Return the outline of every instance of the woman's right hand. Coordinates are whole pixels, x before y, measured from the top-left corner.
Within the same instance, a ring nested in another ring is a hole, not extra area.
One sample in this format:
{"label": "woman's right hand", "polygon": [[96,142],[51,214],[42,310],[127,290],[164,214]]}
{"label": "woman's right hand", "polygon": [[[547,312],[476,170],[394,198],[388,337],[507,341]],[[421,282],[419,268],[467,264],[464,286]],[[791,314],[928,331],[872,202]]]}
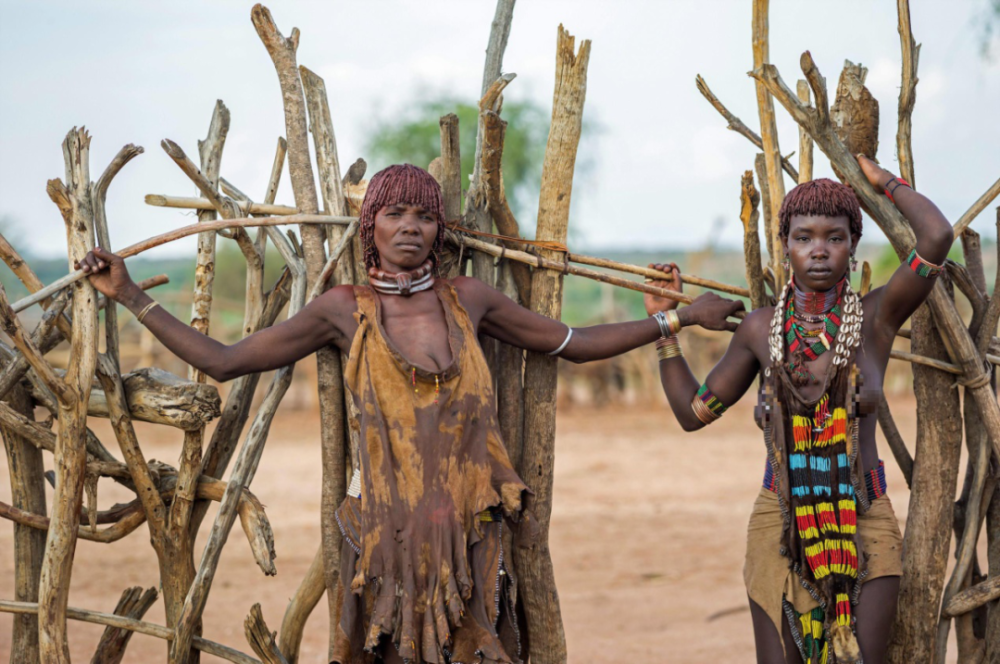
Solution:
{"label": "woman's right hand", "polygon": [[87,275],[92,285],[102,294],[120,303],[129,293],[138,287],[130,277],[123,258],[95,246],[95,250],[89,251],[82,261],[76,262],[75,267],[84,271]]}

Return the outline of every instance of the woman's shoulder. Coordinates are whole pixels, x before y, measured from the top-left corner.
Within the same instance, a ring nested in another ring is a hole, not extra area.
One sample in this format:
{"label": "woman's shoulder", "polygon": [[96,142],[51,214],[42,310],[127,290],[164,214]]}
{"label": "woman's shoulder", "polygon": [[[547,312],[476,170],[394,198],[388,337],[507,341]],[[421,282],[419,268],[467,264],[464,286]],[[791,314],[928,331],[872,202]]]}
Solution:
{"label": "woman's shoulder", "polygon": [[761,335],[765,336],[769,333],[775,310],[775,306],[765,306],[754,310],[748,313],[738,328],[738,332],[751,335],[755,338]]}

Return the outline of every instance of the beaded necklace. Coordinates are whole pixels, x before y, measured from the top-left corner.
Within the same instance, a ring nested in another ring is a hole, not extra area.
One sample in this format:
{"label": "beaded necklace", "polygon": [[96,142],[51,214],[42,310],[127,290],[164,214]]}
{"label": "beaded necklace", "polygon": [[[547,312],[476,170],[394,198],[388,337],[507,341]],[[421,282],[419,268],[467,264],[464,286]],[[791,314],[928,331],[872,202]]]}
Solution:
{"label": "beaded necklace", "polygon": [[[816,378],[805,366],[805,361],[813,361],[831,348],[842,323],[842,312],[841,303],[846,277],[826,293],[804,293],[795,287],[795,298],[788,298],[784,318],[784,328],[785,338],[791,359],[789,367],[794,377],[818,382]],[[823,327],[817,330],[806,330],[800,321],[804,319],[808,322],[823,323]],[[821,313],[817,318],[806,317],[798,313],[799,305],[807,307],[807,313]]]}

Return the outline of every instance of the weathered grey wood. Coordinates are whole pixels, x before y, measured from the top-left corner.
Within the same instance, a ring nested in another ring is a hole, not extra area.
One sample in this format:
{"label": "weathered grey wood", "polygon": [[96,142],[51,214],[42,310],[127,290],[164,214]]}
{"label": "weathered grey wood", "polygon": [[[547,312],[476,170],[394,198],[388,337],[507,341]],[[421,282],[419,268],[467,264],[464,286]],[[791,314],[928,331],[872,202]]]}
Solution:
{"label": "weathered grey wood", "polygon": [[[189,381],[155,367],[136,369],[122,377],[130,415],[135,420],[171,426],[188,431],[199,430],[221,414],[221,399],[215,386]],[[94,388],[91,392],[87,415],[105,418],[109,416],[107,399],[103,390]]]}
{"label": "weathered grey wood", "polygon": [[[772,269],[779,289],[785,286],[788,278],[777,249],[780,245],[779,234],[779,211],[785,195],[785,188],[781,168],[781,157],[773,101],[770,92],[765,85],[759,83],[755,86],[758,110],[761,126],[761,137],[768,194],[763,199],[770,210],[770,218],[765,217],[768,223],[767,232],[771,239],[768,244]],[[759,68],[769,62],[769,0],[753,0],[752,9],[752,40],[754,69]],[[817,105],[821,101],[817,97]],[[777,253],[770,252],[773,248]]]}
{"label": "weathered grey wood", "polygon": [[977,201],[973,203],[970,207],[954,224],[954,229],[956,237],[961,236],[964,231],[986,207],[990,205],[1000,194],[1000,179],[997,179]]}
{"label": "weathered grey wood", "polygon": [[[67,617],[74,620],[116,627],[170,641],[173,636],[172,630],[166,627],[117,615],[70,607],[67,610]],[[194,647],[204,652],[238,664],[262,664],[259,661],[231,648],[196,636],[193,642]],[[30,615],[39,613],[38,603],[0,600],[0,612]]]}
{"label": "weathered grey wood", "polygon": [[269,631],[263,617],[260,603],[252,605],[251,611],[244,623],[245,635],[252,649],[265,664],[289,664],[289,660],[284,657],[276,642],[276,633]]}
{"label": "weathered grey wood", "polygon": [[[70,342],[70,360],[65,382],[68,390],[59,396],[59,431],[55,459],[56,481],[51,519],[39,585],[39,629],[40,661],[45,664],[69,661],[69,648],[66,632],[66,614],[82,497],[86,457],[86,409],[97,356],[97,293],[87,280],[74,283],[73,300],[73,324]],[[63,142],[67,184],[50,179],[47,191],[59,208],[67,227],[68,261],[70,269],[94,247],[93,215],[90,194],[89,156],[90,137],[86,130],[73,128]]]}
{"label": "weathered grey wood", "polygon": [[[34,444],[6,426],[0,426],[7,457],[13,507],[41,515],[46,515],[46,500],[43,476],[44,468],[42,453]],[[14,600],[26,602],[37,602],[39,581],[46,537],[45,532],[16,523],[13,534],[14,574]],[[10,664],[39,661],[38,622],[31,616],[16,616],[11,627],[10,638]],[[18,386],[6,395],[6,405],[26,419],[33,419],[33,404],[23,389]]]}
{"label": "weathered grey wood", "polygon": [[898,24],[902,56],[902,79],[899,96],[898,109],[898,123],[896,140],[897,148],[897,157],[901,176],[915,187],[915,176],[911,141],[912,127],[912,117],[916,96],[917,73],[920,49],[920,45],[916,44],[912,34],[910,18],[909,0],[897,0]]}
{"label": "weathered grey wood", "polygon": [[760,195],[754,185],[753,172],[749,170],[743,174],[741,181],[741,193],[740,197],[741,205],[740,217],[744,230],[744,251],[746,276],[752,309],[757,309],[770,304],[770,299],[767,295],[763,273],[759,231],[759,213]]}
{"label": "weathered grey wood", "polygon": [[[171,645],[170,654],[171,664],[179,664],[187,660],[193,636],[205,607],[223,548],[236,517],[238,505],[243,488],[249,485],[260,459],[270,426],[281,400],[290,384],[294,365],[281,368],[274,375],[235,464],[218,512],[200,561],[196,577],[190,587],[175,632],[175,638]],[[307,287],[306,268],[287,238],[275,232],[271,236],[291,272],[293,281],[288,313],[288,317],[294,316],[304,305]]]}
{"label": "weathered grey wood", "polygon": [[[914,365],[914,388],[917,399],[917,438],[909,507],[903,550],[903,566],[907,573],[902,576],[897,613],[892,632],[888,661],[897,664],[934,661],[937,626],[952,531],[953,506],[962,441],[962,421],[958,391],[951,389],[952,378],[941,372]],[[929,307],[925,304],[912,316],[912,349],[922,355],[941,358],[947,357],[945,346],[933,324]]]}
{"label": "weathered grey wood", "polygon": [[908,487],[912,487],[912,481],[914,461],[899,431],[883,393],[880,399],[878,410],[878,422],[892,453],[904,476]]}
{"label": "weathered grey wood", "polygon": [[[566,663],[567,657],[565,637],[549,548],[548,531],[552,508],[555,418],[556,358],[540,353],[528,353],[524,378],[524,442],[520,473],[535,493],[532,508],[539,525],[538,539],[529,546],[515,547],[515,559],[520,577],[520,592],[526,610],[532,661],[538,664]],[[557,37],[556,76],[551,126],[543,166],[536,237],[541,240],[565,243],[566,239],[576,156],[581,131],[591,45],[589,40],[583,40],[577,53],[574,38],[560,24]],[[531,288],[531,309],[537,313],[556,319],[560,318],[562,305],[562,275],[546,270],[538,270],[533,274]],[[549,260],[558,256],[555,252],[542,250],[541,254]]]}
{"label": "weathered grey wood", "polygon": [[[796,179],[799,184],[813,180],[813,141],[806,131],[800,127],[799,132],[799,173]],[[809,105],[810,101],[810,89],[807,81],[803,80],[797,81],[797,93],[800,101],[805,105]]]}
{"label": "weathered grey wood", "polygon": [[282,620],[279,645],[282,652],[290,664],[294,664],[298,660],[302,637],[307,620],[326,591],[324,568],[324,546],[322,541],[310,566],[289,603]]}
{"label": "weathered grey wood", "polygon": [[[121,149],[95,184],[91,193],[93,208],[95,231],[98,245],[109,251],[113,251],[106,216],[106,198],[108,189],[112,180],[129,161],[145,151],[142,147],[129,144]],[[106,352],[117,364],[119,355],[117,304],[113,303],[105,311],[105,340]]]}
{"label": "weathered grey wood", "polygon": [[[90,664],[120,664],[124,656],[128,644],[134,631],[108,626],[104,631]],[[157,599],[158,595],[155,587],[147,588],[144,593],[142,587],[131,587],[124,591],[113,613],[134,620],[141,620],[147,611]]]}

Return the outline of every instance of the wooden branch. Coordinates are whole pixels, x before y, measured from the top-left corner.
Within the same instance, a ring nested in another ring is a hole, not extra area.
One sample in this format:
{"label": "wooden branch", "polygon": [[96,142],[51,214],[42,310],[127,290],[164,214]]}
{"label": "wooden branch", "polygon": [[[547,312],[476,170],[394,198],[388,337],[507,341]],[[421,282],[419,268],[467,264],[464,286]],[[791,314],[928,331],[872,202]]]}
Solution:
{"label": "wooden branch", "polygon": [[[799,177],[795,179],[801,184],[804,182],[808,182],[813,179],[813,140],[809,136],[805,129],[799,126]],[[799,95],[799,99],[804,105],[809,106],[809,83],[800,79],[795,86],[795,91]]]}
{"label": "wooden branch", "polygon": [[[779,211],[785,195],[784,181],[781,172],[781,155],[778,138],[775,113],[771,94],[766,86],[758,83],[756,89],[758,110],[761,126],[762,149],[767,180],[768,197],[763,200],[770,205],[770,219],[767,231],[772,238],[769,246],[776,250],[780,246],[779,231]],[[752,19],[754,68],[757,69],[769,63],[769,0],[753,0]],[[770,256],[777,288],[783,288],[789,277],[785,271],[777,251]],[[817,95],[817,104],[821,103]]]}
{"label": "wooden branch", "polygon": [[[74,283],[72,335],[70,341],[70,360],[65,383],[74,394],[73,399],[60,399],[60,424],[55,459],[57,479],[53,499],[52,522],[48,531],[45,555],[39,585],[39,627],[40,659],[44,663],[69,661],[69,649],[66,634],[66,613],[82,496],[86,457],[86,409],[97,356],[97,293],[88,281]],[[94,247],[94,230],[90,192],[89,155],[90,136],[84,129],[73,128],[62,143],[68,185],[64,189],[70,203],[69,215],[60,204],[67,224],[68,263],[71,268]]]}
{"label": "wooden branch", "polygon": [[772,219],[772,208],[770,202],[770,194],[765,161],[763,153],[758,153],[755,157],[754,168],[756,172],[758,186],[763,210],[764,232],[769,264],[764,266],[763,272],[765,280],[775,297],[778,295],[779,287],[775,279],[774,264],[783,260],[784,254],[783,248],[777,235],[772,234],[771,229],[778,223],[777,219]]}
{"label": "wooden branch", "polygon": [[915,178],[911,140],[912,126],[912,117],[916,96],[917,74],[920,46],[916,44],[911,31],[909,0],[897,0],[898,24],[902,56],[902,80],[898,103],[897,156],[901,176],[915,187]]}
{"label": "wooden branch", "polygon": [[878,410],[878,422],[895,459],[900,468],[909,488],[912,484],[913,467],[914,461],[897,427],[884,395],[880,399]]}
{"label": "wooden branch", "polygon": [[1000,178],[989,187],[989,188],[959,219],[954,225],[954,232],[956,237],[960,237],[967,227],[968,228],[978,215],[1000,195]]}
{"label": "wooden branch", "polygon": [[[151,623],[116,615],[83,609],[68,607],[66,613],[70,619],[124,629],[169,641],[173,639],[173,632],[169,628]],[[237,664],[261,664],[259,661],[231,648],[196,636],[192,646],[201,651]],[[32,615],[40,613],[38,602],[18,602],[0,599],[0,612]]]}
{"label": "wooden branch", "polygon": [[[510,209],[504,194],[502,178],[502,157],[507,123],[500,119],[498,113],[488,110],[482,113],[482,118],[484,130],[483,135],[482,162],[480,166],[481,178],[480,185],[486,199],[486,206],[499,233],[511,237],[520,238],[519,225]],[[530,270],[522,264],[516,263],[511,265],[512,276],[521,302],[530,302],[530,291],[531,277]]]}
{"label": "wooden branch", "polygon": [[[763,151],[763,143],[761,138],[741,121],[738,117],[732,114],[712,92],[702,77],[697,74],[696,79],[696,85],[699,91],[706,99],[720,114],[728,123],[727,128],[745,137],[759,149]],[[802,182],[799,171],[786,158],[782,158],[782,169],[796,181]],[[800,146],[800,162],[803,152]],[[811,144],[810,146],[810,157],[811,155]]]}
{"label": "wooden branch", "polygon": [[287,659],[283,655],[276,642],[276,632],[270,632],[264,620],[260,603],[252,605],[251,611],[244,623],[245,635],[252,649],[265,664],[289,664]]}
{"label": "wooden branch", "polygon": [[[36,448],[33,441],[20,435],[10,427],[0,426],[6,453],[13,507],[31,513],[46,514],[46,497],[43,477],[44,465],[41,450]],[[18,601],[37,601],[38,586],[45,545],[45,532],[17,523],[13,529],[14,572],[13,576],[14,598]],[[10,635],[10,657],[13,662],[38,662],[38,622],[29,616],[14,617]],[[18,387],[11,392],[2,406],[26,420],[33,419],[34,405],[23,388]]]}
{"label": "wooden branch", "polygon": [[[977,351],[981,354],[986,354],[992,342],[997,338],[993,336],[1000,321],[1000,269],[998,269],[995,279],[993,293],[989,300],[981,322],[976,341]],[[1000,231],[1000,206],[997,210],[996,228]],[[1000,256],[1000,245],[998,245],[998,256]]]}
{"label": "wooden branch", "polygon": [[[106,215],[106,198],[108,189],[112,180],[129,161],[145,151],[142,147],[129,144],[124,146],[112,160],[105,171],[94,185],[91,194],[96,238],[99,245],[110,252],[112,248]],[[117,365],[119,356],[119,348],[117,304],[113,302],[111,307],[106,308],[105,317],[105,336],[107,353]]]}
{"label": "wooden branch", "polygon": [[[200,621],[225,542],[234,521],[242,489],[249,485],[260,459],[273,417],[290,383],[294,366],[287,366],[276,371],[234,467],[202,556],[198,571],[185,600],[183,610],[176,624],[176,638],[171,647],[170,662],[179,662],[186,658],[195,629]],[[293,281],[288,316],[293,317],[304,305],[307,285],[306,265],[296,254],[287,238],[275,232],[271,236],[291,272]]]}
{"label": "wooden branch", "polygon": [[482,84],[482,94],[485,94],[490,85],[501,75],[503,67],[503,59],[511,27],[513,12],[516,0],[498,0],[491,28],[486,54]]}
{"label": "wooden branch", "polygon": [[[647,267],[637,266],[606,259],[576,254],[567,254],[571,262],[616,270],[655,279],[662,279],[669,275]],[[742,297],[751,297],[750,289],[731,285],[690,274],[681,274],[681,278],[684,283],[714,290]]]}
{"label": "wooden branch", "polygon": [[331,252],[329,257],[322,270],[318,279],[314,284],[307,301],[312,301],[324,292],[326,284],[335,272],[340,273],[338,266],[342,263],[347,263],[350,261],[341,261],[342,254],[349,247],[359,228],[358,222],[352,222],[342,233],[338,239],[337,245],[331,247]]}
{"label": "wooden branch", "polygon": [[[77,538],[100,543],[109,543],[117,541],[134,532],[146,519],[144,513],[140,510],[133,510],[107,528],[94,531],[88,526],[78,526]],[[0,502],[0,518],[4,518],[37,531],[47,532],[50,525],[50,519],[43,515],[30,512]]]}
{"label": "wooden branch", "polygon": [[985,581],[959,592],[946,603],[942,611],[942,615],[949,618],[965,614],[1000,597],[1000,576],[992,576]]}
{"label": "wooden branch", "polygon": [[972,280],[979,292],[985,295],[988,293],[986,284],[985,267],[983,262],[982,247],[981,239],[979,233],[968,227],[961,235],[960,239],[962,244],[965,265]]}
{"label": "wooden branch", "polygon": [[[151,206],[194,210],[213,209],[212,201],[203,197],[185,197],[154,194],[146,194],[145,199],[146,204]],[[250,202],[248,208],[241,208],[241,212],[258,215],[287,216],[299,214],[299,210],[292,206],[263,203],[254,203]]]}
{"label": "wooden branch", "polygon": [[15,346],[43,382],[57,397],[61,402],[72,404],[76,396],[72,391],[69,385],[61,378],[44,358],[42,353],[23,328],[8,300],[6,291],[0,283],[0,329],[11,338]]}
{"label": "wooden branch", "polygon": [[[136,370],[122,377],[131,419],[175,427],[187,431],[198,431],[221,414],[221,400],[216,387],[183,379],[161,369],[151,367]],[[109,417],[108,401],[104,390],[93,389],[88,409],[88,415],[99,417]]]}
{"label": "wooden branch", "polygon": [[[860,64],[856,65],[848,60],[844,64],[837,86],[835,101],[830,111],[830,119],[835,132],[851,155],[863,154],[874,161],[877,157],[879,114],[878,103],[864,84],[869,70]],[[838,177],[842,177],[834,163],[833,168]]]}
{"label": "wooden branch", "polygon": [[740,217],[744,230],[744,245],[746,277],[749,288],[748,292],[752,309],[757,309],[771,303],[766,291],[763,273],[759,232],[758,228],[760,195],[754,185],[753,172],[748,169],[741,178],[741,206]]}
{"label": "wooden branch", "polygon": [[441,185],[446,218],[450,220],[458,219],[461,214],[462,189],[459,126],[459,117],[452,113],[441,117],[439,121],[440,131],[442,176]]}
{"label": "wooden branch", "polygon": [[[349,225],[357,217],[332,216],[308,214],[257,218],[247,217],[223,220],[181,227],[129,246],[116,253],[121,257],[128,258],[165,244],[202,232],[210,230],[217,231],[225,229],[241,227],[270,227],[294,224],[307,225],[322,225],[326,224]],[[36,292],[10,305],[14,312],[19,312],[51,296],[63,288],[79,281],[87,276],[82,270],[74,270],[64,277],[58,279]]]}
{"label": "wooden branch", "polygon": [[[528,353],[524,377],[525,429],[521,476],[534,491],[532,506],[539,528],[538,539],[529,547],[515,547],[515,560],[521,581],[531,647],[531,659],[538,664],[562,663],[567,659],[565,638],[548,545],[548,531],[552,507],[555,419],[556,358],[544,354]],[[560,24],[557,37],[556,78],[551,126],[543,166],[536,237],[540,240],[566,243],[574,171],[586,94],[587,74],[591,45],[590,40],[583,40],[577,53],[574,38]],[[531,310],[554,319],[561,318],[562,298],[562,277],[550,271],[533,272],[531,288]],[[555,252],[542,250],[540,259],[553,260],[558,256]]]}
{"label": "wooden branch", "polygon": [[285,612],[280,629],[280,649],[290,663],[294,664],[298,660],[302,637],[307,620],[326,590],[326,585],[324,577],[324,552],[322,542],[303,579],[300,583]]}
{"label": "wooden branch", "polygon": [[[132,635],[133,631],[108,626],[104,631],[90,664],[120,664]],[[140,587],[131,587],[124,591],[113,613],[134,620],[140,620],[156,600],[159,594],[154,586],[144,590]]]}

